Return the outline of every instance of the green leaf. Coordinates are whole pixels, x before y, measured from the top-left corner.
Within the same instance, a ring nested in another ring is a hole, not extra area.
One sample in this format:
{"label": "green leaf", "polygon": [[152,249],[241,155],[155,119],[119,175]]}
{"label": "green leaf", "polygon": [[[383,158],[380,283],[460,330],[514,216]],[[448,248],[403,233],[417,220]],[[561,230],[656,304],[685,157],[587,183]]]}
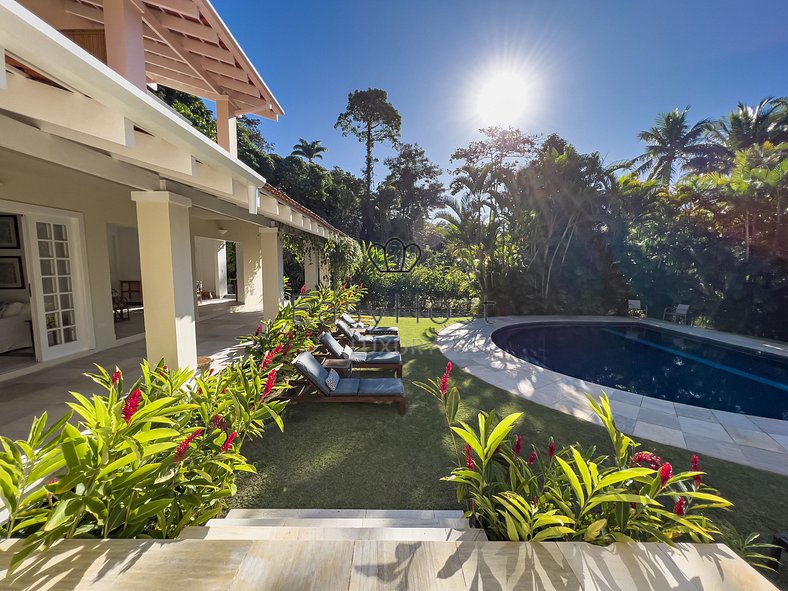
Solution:
{"label": "green leaf", "polygon": [[456,433],[469,445],[479,458],[483,458],[484,454],[483,449],[479,440],[471,428],[463,422],[460,427],[453,426],[451,429]]}
{"label": "green leaf", "polygon": [[484,457],[485,461],[489,460],[497,448],[510,433],[514,423],[521,418],[523,414],[522,412],[510,414],[497,424],[490,435],[485,447],[485,455]]}
{"label": "green leaf", "polygon": [[570,465],[564,460],[556,454],[555,459],[561,467],[566,475],[570,485],[572,488],[578,500],[579,505],[581,506],[585,504],[585,498],[579,479]]}
{"label": "green leaf", "polygon": [[565,537],[574,533],[572,528],[561,526],[556,526],[541,530],[529,540],[533,542],[538,542],[551,539],[560,539]]}
{"label": "green leaf", "polygon": [[589,542],[593,541],[598,537],[602,530],[607,524],[607,519],[603,518],[594,522],[587,527],[584,536],[584,541]]}
{"label": "green leaf", "polygon": [[597,486],[597,489],[603,489],[609,486],[628,480],[633,480],[645,476],[650,476],[656,472],[650,468],[636,467],[613,472],[601,478]]}

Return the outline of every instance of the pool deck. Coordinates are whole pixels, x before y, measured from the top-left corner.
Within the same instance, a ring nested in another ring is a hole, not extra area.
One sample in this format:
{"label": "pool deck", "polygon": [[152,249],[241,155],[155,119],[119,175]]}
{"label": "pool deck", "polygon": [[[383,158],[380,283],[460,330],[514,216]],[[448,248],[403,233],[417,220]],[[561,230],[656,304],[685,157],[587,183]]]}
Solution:
{"label": "pool deck", "polygon": [[490,384],[533,402],[552,408],[581,419],[600,424],[599,420],[588,405],[585,393],[598,397],[605,391],[609,396],[617,425],[623,432],[638,437],[788,476],[788,421],[707,409],[648,397],[585,381],[536,366],[505,352],[492,342],[491,334],[498,329],[515,324],[557,321],[598,322],[623,321],[663,328],[732,345],[752,348],[788,359],[788,344],[655,320],[602,316],[505,316],[448,326],[438,334],[437,343],[443,355],[466,371]]}

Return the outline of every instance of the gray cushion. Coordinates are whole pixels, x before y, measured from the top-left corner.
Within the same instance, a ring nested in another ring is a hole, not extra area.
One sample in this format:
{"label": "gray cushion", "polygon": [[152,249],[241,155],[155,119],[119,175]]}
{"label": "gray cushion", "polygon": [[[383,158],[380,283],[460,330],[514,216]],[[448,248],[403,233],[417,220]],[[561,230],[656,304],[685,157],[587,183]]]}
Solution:
{"label": "gray cushion", "polygon": [[293,361],[293,365],[318,389],[324,394],[328,395],[330,392],[325,383],[328,373],[314,357],[310,352],[306,351],[297,356],[297,358]]}
{"label": "gray cushion", "polygon": [[382,335],[378,336],[362,335],[364,336],[355,335],[357,336],[353,339],[354,343],[362,345],[392,345],[399,342],[399,337],[392,335]]}
{"label": "gray cushion", "polygon": [[354,352],[351,358],[352,363],[361,366],[366,363],[400,365],[402,362],[402,358],[400,352]]}
{"label": "gray cushion", "polygon": [[341,355],[342,359],[351,359],[354,352],[352,348],[350,346],[346,345],[342,350],[342,351]]}
{"label": "gray cushion", "polygon": [[383,396],[404,395],[404,388],[402,380],[395,378],[368,378],[359,380],[358,393],[359,396]]}
{"label": "gray cushion", "polygon": [[345,337],[354,341],[359,337],[350,327],[347,323],[340,319],[337,323],[339,330],[343,333]]}
{"label": "gray cushion", "polygon": [[360,379],[356,378],[341,378],[335,391],[329,393],[329,396],[356,396],[358,392]]}
{"label": "gray cushion", "polygon": [[323,332],[319,338],[320,342],[325,346],[328,351],[333,357],[338,359],[342,357],[343,348],[335,338],[331,334],[327,332]]}

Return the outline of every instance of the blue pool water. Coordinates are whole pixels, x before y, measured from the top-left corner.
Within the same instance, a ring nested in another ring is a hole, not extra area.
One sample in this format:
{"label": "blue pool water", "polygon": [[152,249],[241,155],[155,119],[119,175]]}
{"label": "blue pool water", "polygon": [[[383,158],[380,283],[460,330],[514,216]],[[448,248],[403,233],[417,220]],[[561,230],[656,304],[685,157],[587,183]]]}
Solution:
{"label": "blue pool water", "polygon": [[521,324],[500,329],[491,335],[495,344],[514,356],[544,368],[595,383],[652,397],[702,407],[758,416],[788,420],[788,360],[752,350],[747,350],[687,336],[680,333],[632,323],[575,323]]}

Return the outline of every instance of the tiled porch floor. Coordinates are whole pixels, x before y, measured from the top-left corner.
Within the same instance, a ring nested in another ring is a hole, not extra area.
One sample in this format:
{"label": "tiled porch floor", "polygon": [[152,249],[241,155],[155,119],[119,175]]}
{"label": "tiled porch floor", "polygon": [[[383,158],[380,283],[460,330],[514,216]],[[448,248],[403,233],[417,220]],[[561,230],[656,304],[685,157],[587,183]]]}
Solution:
{"label": "tiled porch floor", "polygon": [[[437,343],[444,355],[467,372],[493,385],[526,399],[588,421],[599,423],[585,399],[585,393],[598,397],[605,391],[610,398],[617,424],[623,432],[639,437],[788,476],[788,421],[711,410],[644,396],[588,382],[536,366],[506,353],[492,342],[491,335],[497,329],[512,324],[563,320],[610,321],[611,317],[514,316],[493,318],[488,324],[481,320],[447,327],[438,335]],[[788,356],[788,345],[703,329],[668,324],[671,329],[756,348],[776,354]],[[658,326],[669,323],[649,319],[632,322],[645,322]]]}
{"label": "tiled porch floor", "polygon": [[[68,391],[74,391],[86,394],[96,392],[98,387],[82,374],[95,370],[94,363],[109,369],[118,366],[128,378],[136,379],[139,374],[139,365],[145,355],[145,340],[140,340],[74,360],[5,382],[0,382],[0,434],[14,438],[26,437],[33,418],[46,410],[51,418],[60,417],[67,409],[66,402],[71,400]],[[216,364],[225,363],[242,350],[235,337],[254,332],[261,316],[261,312],[228,312],[199,322],[196,326],[199,356],[211,356]]]}

